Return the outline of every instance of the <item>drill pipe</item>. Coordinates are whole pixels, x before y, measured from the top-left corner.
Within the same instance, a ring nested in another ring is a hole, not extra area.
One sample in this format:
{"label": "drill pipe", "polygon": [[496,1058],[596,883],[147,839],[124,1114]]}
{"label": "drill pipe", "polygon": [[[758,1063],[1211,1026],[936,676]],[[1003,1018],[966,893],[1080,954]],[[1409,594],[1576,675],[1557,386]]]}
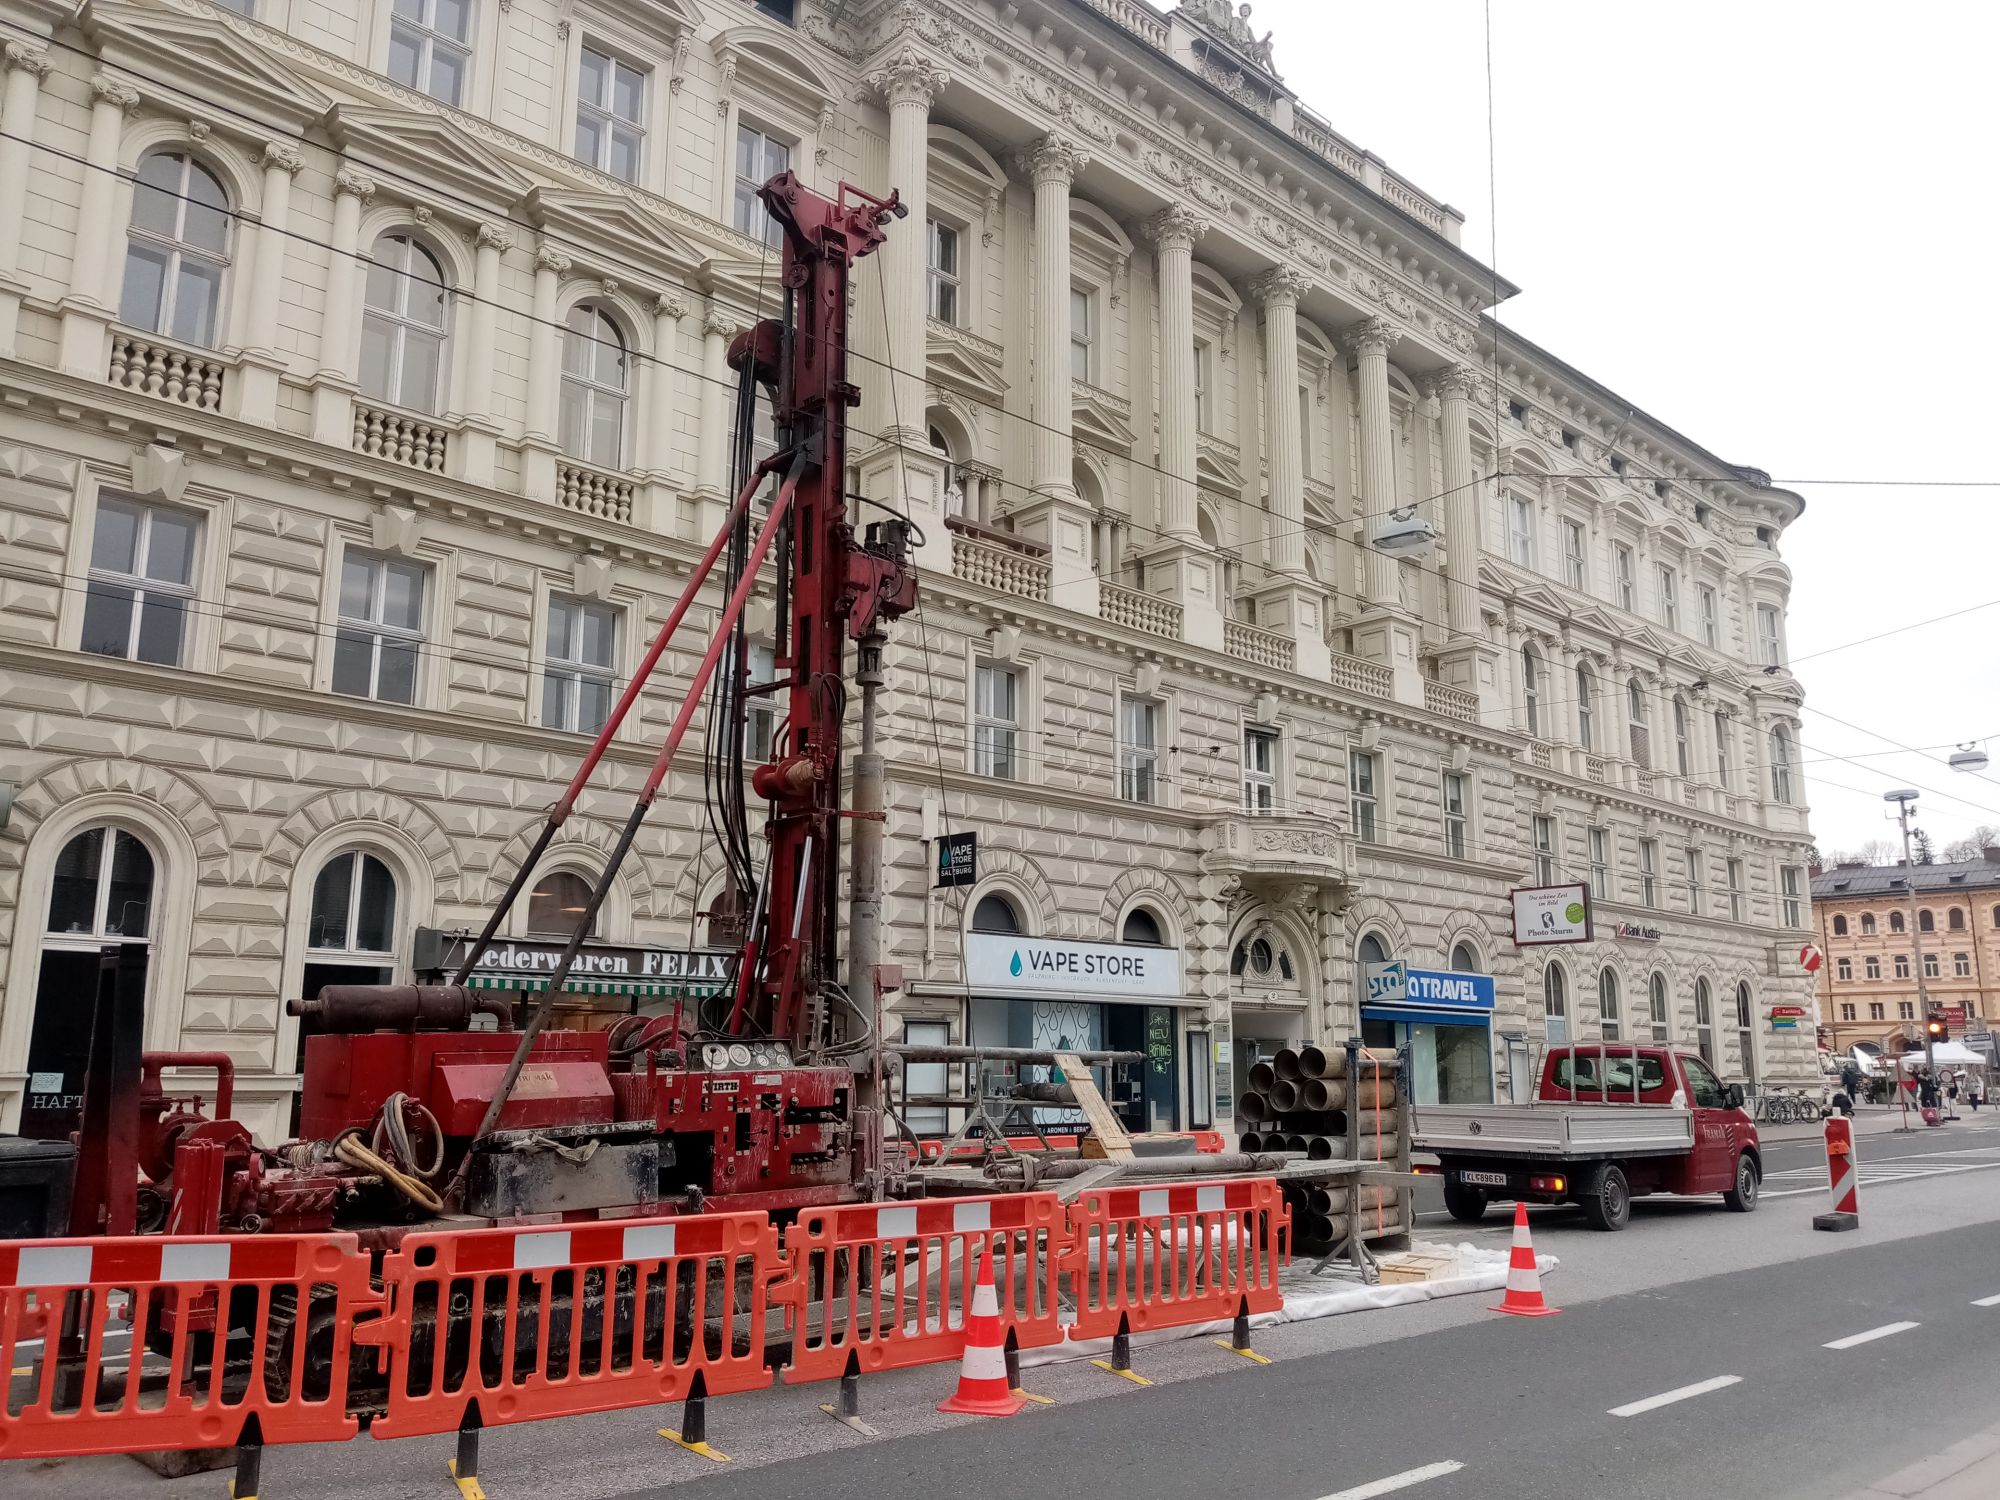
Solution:
{"label": "drill pipe", "polygon": [[[1117,1163],[1121,1179],[1147,1177],[1194,1177],[1239,1175],[1277,1171],[1287,1165],[1291,1158],[1283,1154],[1239,1152],[1178,1157],[1142,1158]],[[1049,1181],[1072,1178],[1108,1165],[1104,1161],[1073,1158],[1037,1160],[1037,1179]],[[1007,1172],[1007,1165],[1000,1163],[1002,1173]]]}

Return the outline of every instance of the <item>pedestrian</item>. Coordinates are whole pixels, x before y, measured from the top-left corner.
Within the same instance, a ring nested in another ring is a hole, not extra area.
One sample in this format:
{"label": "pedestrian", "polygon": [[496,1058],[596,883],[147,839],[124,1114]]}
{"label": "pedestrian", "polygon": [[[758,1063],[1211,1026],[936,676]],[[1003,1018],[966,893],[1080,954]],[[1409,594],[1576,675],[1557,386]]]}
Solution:
{"label": "pedestrian", "polygon": [[1949,1099],[1954,1106],[1959,1099],[1961,1090],[1960,1079],[1961,1075],[1953,1074],[1949,1076],[1947,1094]]}
{"label": "pedestrian", "polygon": [[1857,1065],[1850,1059],[1841,1070],[1841,1079],[1844,1091],[1851,1102],[1858,1103],[1861,1097],[1860,1093],[1862,1076]]}
{"label": "pedestrian", "polygon": [[1967,1097],[1971,1107],[1975,1114],[1979,1109],[1983,1100],[1984,1090],[1984,1084],[1981,1076],[1975,1073],[1968,1076],[1966,1088]]}

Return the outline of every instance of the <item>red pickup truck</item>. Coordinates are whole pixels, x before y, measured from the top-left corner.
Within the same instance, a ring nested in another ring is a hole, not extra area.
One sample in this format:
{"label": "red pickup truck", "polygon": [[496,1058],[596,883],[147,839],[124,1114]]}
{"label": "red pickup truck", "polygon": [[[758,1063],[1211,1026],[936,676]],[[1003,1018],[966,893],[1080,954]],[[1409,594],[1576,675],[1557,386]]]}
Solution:
{"label": "red pickup truck", "polygon": [[1464,1222],[1478,1221],[1491,1201],[1577,1202],[1594,1228],[1617,1231],[1629,1223],[1631,1198],[1653,1193],[1688,1195],[1720,1193],[1730,1210],[1748,1212],[1755,1208],[1763,1174],[1760,1140],[1739,1084],[1724,1084],[1698,1054],[1668,1046],[1607,1043],[1552,1047],[1545,1058],[1535,1101],[1524,1105],[1416,1105],[1412,1111],[1412,1149],[1437,1156],[1448,1212]]}

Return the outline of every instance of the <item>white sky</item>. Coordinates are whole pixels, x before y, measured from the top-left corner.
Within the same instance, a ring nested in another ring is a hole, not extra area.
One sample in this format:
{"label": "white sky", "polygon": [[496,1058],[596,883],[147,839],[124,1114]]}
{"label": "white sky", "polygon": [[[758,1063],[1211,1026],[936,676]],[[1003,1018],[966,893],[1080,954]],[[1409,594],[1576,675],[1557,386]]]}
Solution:
{"label": "white sky", "polygon": [[[2000,293],[1988,285],[2000,223],[2000,118],[1991,66],[2000,52],[2000,7],[1983,0],[1909,0],[1895,7],[1822,1],[1492,0],[1497,216],[1489,211],[1484,21],[1479,0],[1255,0],[1252,28],[1275,33],[1275,58],[1288,83],[1341,133],[1465,215],[1464,247],[1486,261],[1496,216],[1498,269],[1524,290],[1500,308],[1501,320],[1727,460],[1767,469],[1777,482],[1854,478],[2000,481],[1992,430],[2000,403]],[[1917,819],[1942,847],[1979,823],[2000,824],[2000,612],[1999,607],[1797,664],[1808,698],[1802,749],[1817,841],[1828,852],[1893,834],[1880,793],[1893,786],[1925,788]],[[1850,488],[1795,482],[1809,507],[1782,544],[1795,578],[1788,634],[1794,659],[2000,596],[2000,489]],[[1954,742],[1991,739],[1996,764],[1977,776],[1944,764]]]}

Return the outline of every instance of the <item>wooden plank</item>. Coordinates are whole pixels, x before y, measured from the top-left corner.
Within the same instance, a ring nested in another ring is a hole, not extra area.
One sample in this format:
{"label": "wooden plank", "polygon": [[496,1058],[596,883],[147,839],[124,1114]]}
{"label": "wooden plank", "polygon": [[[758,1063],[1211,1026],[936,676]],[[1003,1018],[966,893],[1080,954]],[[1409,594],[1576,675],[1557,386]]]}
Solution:
{"label": "wooden plank", "polygon": [[1077,1106],[1085,1114],[1099,1151],[1093,1152],[1087,1139],[1082,1154],[1116,1160],[1129,1160],[1135,1157],[1129,1137],[1097,1087],[1092,1073],[1075,1052],[1054,1052],[1057,1065],[1075,1093]]}

